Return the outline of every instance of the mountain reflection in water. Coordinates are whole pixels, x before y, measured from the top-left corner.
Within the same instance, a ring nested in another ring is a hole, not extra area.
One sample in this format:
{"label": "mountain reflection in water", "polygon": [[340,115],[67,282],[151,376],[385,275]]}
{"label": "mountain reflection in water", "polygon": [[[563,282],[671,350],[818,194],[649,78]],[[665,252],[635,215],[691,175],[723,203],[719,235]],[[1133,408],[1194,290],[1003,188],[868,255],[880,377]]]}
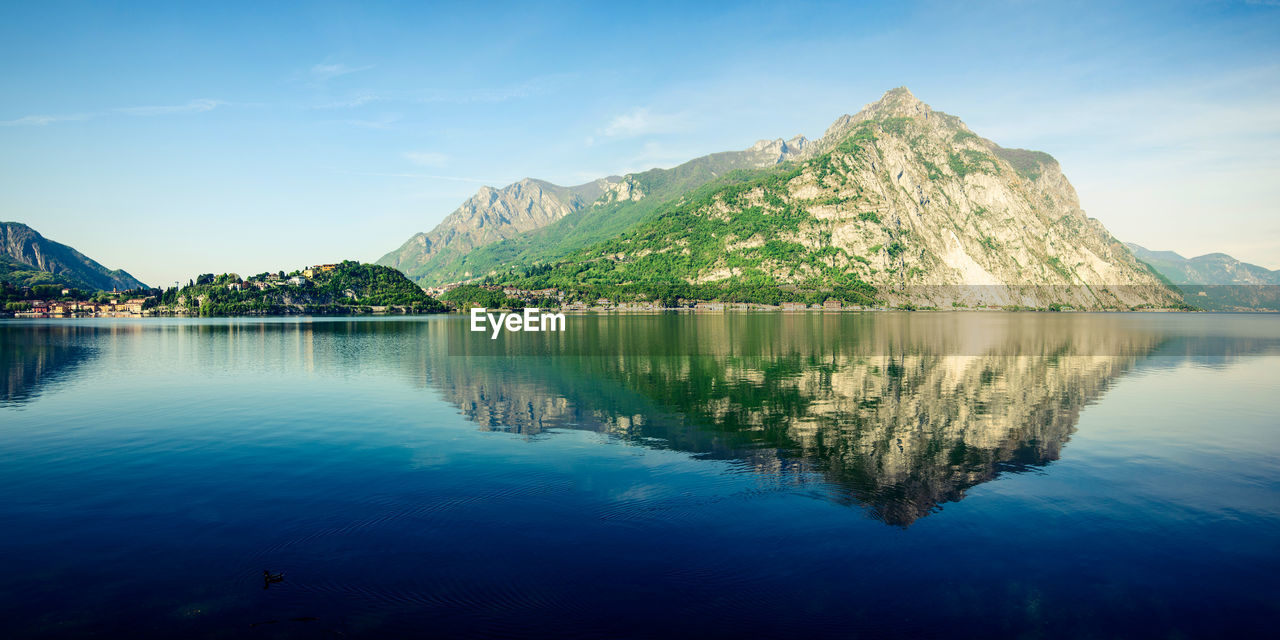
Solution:
{"label": "mountain reflection in water", "polygon": [[438,392],[481,429],[536,436],[559,429],[591,430],[629,444],[685,452],[701,459],[726,460],[773,482],[809,490],[839,503],[862,507],[874,519],[904,527],[1002,473],[1034,470],[1058,459],[1072,434],[1082,408],[1098,399],[1113,381],[1138,366],[1191,360],[1210,363],[1277,348],[1268,326],[1255,331],[1246,318],[1235,318],[1238,329],[1203,337],[1178,330],[1179,316],[1083,314],[694,314],[570,316],[566,332],[555,334],[504,334],[498,341],[468,331],[464,317],[369,322],[360,320],[115,323],[6,323],[0,330],[4,346],[0,402],[19,405],[37,395],[42,385],[62,379],[99,350],[142,336],[182,346],[187,363],[226,368],[243,352],[281,367],[325,368],[346,375],[391,373]]}
{"label": "mountain reflection in water", "polygon": [[[307,637],[522,636],[577,637],[935,637],[1241,637],[1265,627],[1277,614],[1275,535],[1280,468],[1274,416],[1280,391],[1280,328],[1274,315],[929,313],[875,313],[579,315],[558,334],[472,335],[465,317],[0,321],[0,461],[0,621],[2,637]],[[263,590],[263,568],[288,576]]]}
{"label": "mountain reflection in water", "polygon": [[91,334],[91,330],[75,325],[52,327],[33,324],[5,324],[0,330],[0,406],[23,404],[38,395],[43,387],[68,377],[78,367],[93,357],[95,351],[78,340]]}
{"label": "mountain reflection in water", "polygon": [[[424,376],[481,429],[536,435],[558,427],[601,432],[630,443],[687,452],[701,458],[740,461],[753,471],[790,484],[819,486],[829,499],[866,508],[871,518],[904,527],[1002,473],[1032,470],[1058,459],[1075,427],[1081,409],[1101,396],[1111,382],[1160,349],[1185,355],[1252,352],[1275,345],[1269,338],[1217,337],[1206,342],[1173,336],[1131,317],[1083,316],[996,316],[981,314],[868,316],[803,314],[786,316],[718,315],[576,318],[564,336],[504,336],[515,344],[490,346],[455,324],[432,325],[454,353],[499,353],[503,355],[441,355],[437,352],[422,362]],[[572,342],[574,325],[590,323],[585,342]]]}

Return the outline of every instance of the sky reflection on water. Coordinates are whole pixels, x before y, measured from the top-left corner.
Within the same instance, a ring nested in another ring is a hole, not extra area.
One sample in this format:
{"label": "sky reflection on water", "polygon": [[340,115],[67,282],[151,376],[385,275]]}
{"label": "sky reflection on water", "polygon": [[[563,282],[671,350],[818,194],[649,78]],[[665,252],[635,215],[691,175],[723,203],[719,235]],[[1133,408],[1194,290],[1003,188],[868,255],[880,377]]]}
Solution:
{"label": "sky reflection on water", "polygon": [[[462,319],[9,322],[1,324],[0,513],[5,523],[0,616],[17,636],[72,635],[96,629],[136,635],[238,636],[248,629],[276,637],[405,632],[428,627],[441,633],[614,636],[690,633],[1022,635],[1228,635],[1246,631],[1277,613],[1276,561],[1280,440],[1275,431],[1280,374],[1280,323],[1269,316],[968,314],[757,314],[572,317],[567,333],[493,345],[472,342]],[[262,568],[286,571],[286,582],[261,589]]]}

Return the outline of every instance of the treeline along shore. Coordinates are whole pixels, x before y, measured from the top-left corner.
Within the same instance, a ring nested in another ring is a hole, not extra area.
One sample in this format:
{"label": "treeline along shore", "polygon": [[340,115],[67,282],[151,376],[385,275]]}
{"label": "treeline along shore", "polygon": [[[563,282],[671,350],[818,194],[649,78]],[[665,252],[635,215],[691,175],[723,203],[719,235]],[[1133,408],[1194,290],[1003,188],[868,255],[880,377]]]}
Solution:
{"label": "treeline along shore", "polygon": [[[243,278],[236,273],[204,274],[172,287],[89,292],[60,285],[17,286],[0,282],[1,315],[23,318],[140,317],[192,317],[423,314],[465,311],[473,308],[504,309],[538,308],[565,311],[649,312],[667,310],[700,311],[769,311],[975,310],[998,311],[1081,311],[1062,304],[1038,305],[1033,302],[1044,297],[1009,287],[1004,304],[969,304],[959,301],[943,307],[918,305],[903,297],[866,287],[818,291],[786,287],[727,289],[717,286],[673,286],[658,290],[621,287],[525,288],[489,279],[423,289],[395,268],[349,261],[317,265],[291,271],[266,272]],[[1189,307],[1116,306],[1093,310],[1125,311],[1144,310],[1193,310]]]}
{"label": "treeline along shore", "polygon": [[159,316],[188,317],[318,315],[407,314],[446,312],[447,307],[392,268],[349,261],[320,265],[288,272],[266,272],[243,278],[236,274],[202,274],[185,284],[163,289],[148,288],[87,294],[79,289],[52,286],[18,287],[7,285],[0,291],[7,316],[42,318],[71,317],[136,317]]}

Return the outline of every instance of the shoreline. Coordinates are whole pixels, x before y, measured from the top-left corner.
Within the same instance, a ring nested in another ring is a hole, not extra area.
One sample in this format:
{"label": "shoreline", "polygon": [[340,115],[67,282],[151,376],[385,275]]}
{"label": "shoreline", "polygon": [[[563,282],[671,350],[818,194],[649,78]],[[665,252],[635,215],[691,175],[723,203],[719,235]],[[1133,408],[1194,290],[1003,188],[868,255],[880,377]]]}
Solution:
{"label": "shoreline", "polygon": [[[1125,314],[1148,313],[1173,314],[1278,314],[1280,311],[1263,309],[1225,310],[1181,309],[1075,309],[1055,310],[1030,308],[1012,309],[970,308],[936,309],[865,308],[853,309],[787,309],[762,307],[725,309],[667,308],[639,309],[594,307],[573,309],[563,308],[544,308],[548,310],[575,316],[604,314],[615,315],[659,315],[673,313],[704,315],[754,313],[804,314],[917,313],[982,313],[1005,314],[1027,313],[1050,314]],[[442,312],[310,313],[218,315],[165,313],[76,315],[35,314],[31,313],[0,314],[0,320],[99,320],[142,319],[220,319],[243,318],[265,319],[284,318],[356,318],[466,316],[465,310],[451,310]],[[513,309],[494,309],[494,311],[516,311]]]}

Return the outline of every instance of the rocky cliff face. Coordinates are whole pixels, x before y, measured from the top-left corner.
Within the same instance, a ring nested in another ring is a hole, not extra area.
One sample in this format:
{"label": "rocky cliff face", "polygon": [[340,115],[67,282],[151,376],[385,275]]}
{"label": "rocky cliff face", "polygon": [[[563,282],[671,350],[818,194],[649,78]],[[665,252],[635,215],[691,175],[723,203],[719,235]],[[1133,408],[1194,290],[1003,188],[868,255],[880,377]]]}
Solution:
{"label": "rocky cliff face", "polygon": [[123,290],[145,287],[145,285],[129,274],[121,270],[110,270],[72,248],[66,245],[49,240],[25,224],[14,222],[0,222],[0,254],[11,259],[9,266],[26,265],[37,271],[53,274],[63,283],[90,291],[119,289]]}
{"label": "rocky cliff face", "polygon": [[1176,305],[1176,297],[1096,220],[1085,216],[1076,193],[1056,161],[1047,154],[1004,148],[971,132],[957,117],[934,111],[903,87],[889,92],[857,114],[837,119],[817,146],[830,153],[829,161],[816,162],[788,184],[783,200],[806,209],[814,219],[793,238],[811,249],[831,247],[851,257],[847,264],[889,297],[924,304],[1027,304],[1033,306],[1061,303],[1082,308]]}
{"label": "rocky cliff face", "polygon": [[801,158],[815,149],[804,136],[797,135],[789,140],[778,139],[758,141],[744,152],[753,156],[754,164],[763,167]]}
{"label": "rocky cliff face", "polygon": [[572,187],[561,187],[541,180],[525,179],[499,189],[487,186],[483,187],[429,232],[416,234],[398,249],[382,257],[377,264],[393,267],[410,274],[420,270],[422,266],[445,250],[460,253],[544,226],[594,202],[609,189],[620,182],[619,178],[611,177]]}

